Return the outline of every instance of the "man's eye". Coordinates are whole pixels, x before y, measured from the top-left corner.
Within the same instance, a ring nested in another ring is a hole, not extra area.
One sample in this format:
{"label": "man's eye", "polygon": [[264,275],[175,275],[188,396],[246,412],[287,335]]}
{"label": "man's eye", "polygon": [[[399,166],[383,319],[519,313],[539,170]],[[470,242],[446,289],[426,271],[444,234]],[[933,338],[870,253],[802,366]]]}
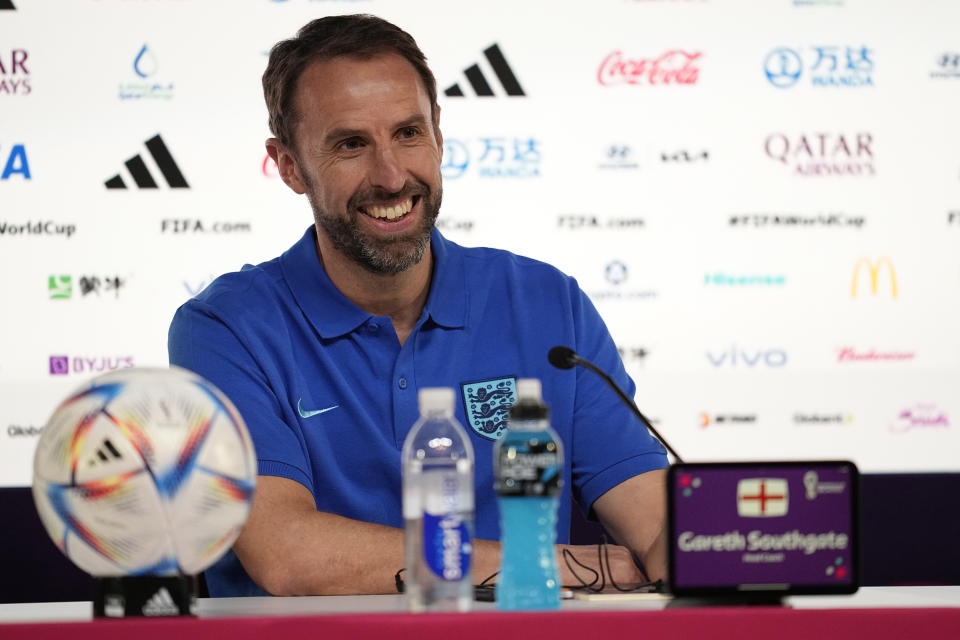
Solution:
{"label": "man's eye", "polygon": [[406,127],[402,129],[400,133],[402,137],[407,139],[416,137],[419,133],[419,129],[411,126],[412,127]]}
{"label": "man's eye", "polygon": [[339,147],[341,150],[350,151],[358,150],[362,145],[362,143],[359,139],[353,138],[344,141],[339,144]]}

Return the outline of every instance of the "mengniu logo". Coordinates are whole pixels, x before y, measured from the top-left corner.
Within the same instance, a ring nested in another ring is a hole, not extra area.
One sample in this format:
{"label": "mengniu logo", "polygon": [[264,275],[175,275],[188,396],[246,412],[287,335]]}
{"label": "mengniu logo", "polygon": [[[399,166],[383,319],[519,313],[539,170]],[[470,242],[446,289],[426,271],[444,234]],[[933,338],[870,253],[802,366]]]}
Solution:
{"label": "mengniu logo", "polygon": [[896,434],[902,434],[915,431],[925,431],[949,429],[950,423],[947,415],[933,403],[918,403],[899,412],[897,416],[889,425],[889,431]]}
{"label": "mengniu logo", "polygon": [[690,85],[698,82],[699,72],[698,64],[703,56],[702,52],[689,52],[678,49],[671,49],[655,58],[628,58],[620,50],[616,50],[607,55],[600,64],[597,75],[598,83],[603,86],[628,85]]}
{"label": "mengniu logo", "polygon": [[133,58],[132,67],[136,80],[119,84],[118,94],[119,100],[136,100],[155,99],[168,100],[172,98],[174,87],[173,83],[162,81],[156,77],[159,67],[158,60],[145,42]]}
{"label": "mengniu logo", "polygon": [[12,49],[9,56],[4,56],[4,52],[0,52],[0,96],[9,95],[29,95],[32,90],[30,83],[30,73],[26,65],[29,53],[23,49]]}
{"label": "mengniu logo", "polygon": [[[512,97],[522,97],[526,95],[510,65],[498,45],[494,43],[483,51],[485,59],[507,96]],[[497,95],[494,91],[479,64],[475,63],[465,69],[464,73],[475,95],[479,97],[493,97]],[[444,90],[444,94],[448,97],[465,97],[464,92],[459,83],[455,83]]]}
{"label": "mengniu logo", "polygon": [[[159,134],[144,142],[153,161],[168,184],[172,188],[189,188],[188,184],[162,138]],[[138,189],[158,189],[158,185],[142,156],[138,153],[124,163],[130,175],[133,179]],[[105,181],[106,189],[128,189],[120,173]]]}
{"label": "mengniu logo", "polygon": [[764,71],[767,79],[773,86],[783,89],[793,87],[801,80],[806,67],[811,85],[815,87],[856,87],[873,86],[874,63],[872,57],[874,51],[865,46],[816,46],[798,50],[781,47],[769,52],[764,61]]}
{"label": "mengniu logo", "polygon": [[860,277],[862,273],[867,272],[869,279],[869,292],[874,297],[878,296],[881,268],[889,275],[887,281],[889,285],[883,289],[895,300],[898,296],[898,289],[896,275],[892,262],[886,257],[882,257],[875,261],[864,258],[858,259],[854,266],[851,287],[851,298],[857,298],[860,291]]}
{"label": "mengniu logo", "polygon": [[50,300],[66,300],[74,297],[74,282],[76,282],[80,297],[94,296],[100,298],[102,293],[107,297],[119,298],[120,289],[125,286],[126,280],[117,275],[108,275],[104,276],[94,275],[81,275],[75,281],[72,275],[50,275],[48,279],[48,292]]}
{"label": "mengniu logo", "polygon": [[134,367],[134,361],[131,355],[90,357],[82,356],[52,355],[49,359],[49,371],[51,375],[89,374]]}
{"label": "mengniu logo", "polygon": [[6,155],[6,160],[3,164],[2,174],[0,172],[0,181],[11,179],[13,177],[18,176],[24,180],[32,180],[31,172],[25,146],[24,144],[15,144],[10,147],[9,153],[5,154],[3,148],[0,146],[0,160]]}
{"label": "mengniu logo", "polygon": [[808,177],[847,176],[858,177],[875,175],[874,156],[872,148],[873,140],[872,134],[865,132],[850,134],[818,132],[793,136],[782,133],[773,133],[767,136],[764,145],[765,152],[768,157],[793,169],[793,174]]}

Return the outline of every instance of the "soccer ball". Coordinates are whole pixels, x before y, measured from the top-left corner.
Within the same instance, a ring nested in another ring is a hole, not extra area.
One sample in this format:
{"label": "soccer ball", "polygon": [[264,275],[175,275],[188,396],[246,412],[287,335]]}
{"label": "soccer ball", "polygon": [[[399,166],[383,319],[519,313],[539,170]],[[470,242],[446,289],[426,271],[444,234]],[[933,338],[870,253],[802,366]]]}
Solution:
{"label": "soccer ball", "polygon": [[182,368],[162,369],[132,368],[101,375],[62,402],[49,420],[38,443],[34,460],[33,495],[41,520],[56,545],[81,569],[96,576],[197,574],[218,559],[232,545],[248,515],[256,477],[256,462],[253,447],[243,420],[228,398],[206,380]]}

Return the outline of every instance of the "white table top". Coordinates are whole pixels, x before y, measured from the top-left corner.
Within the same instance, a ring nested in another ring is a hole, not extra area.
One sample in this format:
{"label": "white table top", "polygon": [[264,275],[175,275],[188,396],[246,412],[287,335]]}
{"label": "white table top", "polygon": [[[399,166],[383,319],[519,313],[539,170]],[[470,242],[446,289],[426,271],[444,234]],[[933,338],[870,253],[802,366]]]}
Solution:
{"label": "white table top", "polygon": [[[288,616],[363,613],[397,613],[406,611],[402,594],[365,596],[327,596],[276,598],[267,597],[247,598],[211,598],[198,600],[198,617],[205,618],[257,616]],[[860,589],[856,594],[843,596],[794,596],[786,599],[786,605],[799,609],[960,607],[960,586],[940,587],[868,587]],[[92,620],[92,602],[87,602],[0,604],[0,622],[72,622]],[[623,597],[596,601],[565,600],[562,606],[562,610],[659,610],[666,606],[668,599],[661,597],[643,598]],[[474,603],[475,611],[495,611],[495,603]]]}

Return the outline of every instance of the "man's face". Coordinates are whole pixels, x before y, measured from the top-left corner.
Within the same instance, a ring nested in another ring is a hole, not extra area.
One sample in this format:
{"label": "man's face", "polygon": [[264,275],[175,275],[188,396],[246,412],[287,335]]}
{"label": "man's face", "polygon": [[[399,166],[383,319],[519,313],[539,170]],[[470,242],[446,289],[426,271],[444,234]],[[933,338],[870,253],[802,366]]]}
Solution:
{"label": "man's face", "polygon": [[440,205],[442,193],[441,176],[442,139],[436,124],[431,119],[431,105],[419,75],[408,61],[393,53],[366,59],[342,57],[310,64],[300,78],[295,99],[300,119],[294,129],[296,155],[305,190],[312,207],[318,228],[326,235],[334,249],[374,273],[399,273],[418,263],[424,254]]}

